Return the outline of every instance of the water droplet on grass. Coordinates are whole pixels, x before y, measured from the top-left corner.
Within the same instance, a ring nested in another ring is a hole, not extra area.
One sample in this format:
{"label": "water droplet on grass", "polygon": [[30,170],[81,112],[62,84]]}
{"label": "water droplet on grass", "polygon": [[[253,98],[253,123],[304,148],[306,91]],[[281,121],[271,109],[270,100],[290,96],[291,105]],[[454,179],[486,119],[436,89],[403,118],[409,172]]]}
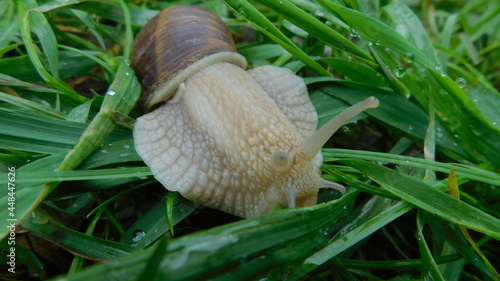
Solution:
{"label": "water droplet on grass", "polygon": [[349,35],[354,38],[360,37],[359,36],[359,35],[356,30],[351,28],[349,31]]}
{"label": "water droplet on grass", "polygon": [[406,68],[404,66],[400,65],[398,65],[394,70],[394,75],[399,78],[404,77],[406,73]]}
{"label": "water droplet on grass", "polygon": [[467,82],[465,78],[461,77],[459,79],[458,77],[455,81],[455,84],[456,82],[458,86],[463,89],[464,88],[467,86]]}
{"label": "water droplet on grass", "polygon": [[407,52],[404,56],[405,61],[409,63],[413,63],[415,59],[415,55],[413,53],[409,52]]}
{"label": "water droplet on grass", "polygon": [[132,240],[133,243],[137,243],[141,241],[144,237],[146,234],[145,232],[140,230],[136,230],[134,233],[134,236]]}

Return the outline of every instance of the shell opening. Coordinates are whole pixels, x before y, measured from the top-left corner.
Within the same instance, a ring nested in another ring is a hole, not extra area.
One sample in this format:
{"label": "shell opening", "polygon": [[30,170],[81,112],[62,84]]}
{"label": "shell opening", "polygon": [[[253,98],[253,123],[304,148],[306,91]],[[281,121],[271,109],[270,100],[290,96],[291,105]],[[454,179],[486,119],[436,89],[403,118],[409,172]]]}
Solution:
{"label": "shell opening", "polygon": [[285,172],[289,170],[290,170],[292,164],[292,160],[288,154],[289,153],[287,153],[283,151],[276,151],[272,156],[271,158],[270,165],[273,170],[277,172]]}
{"label": "shell opening", "polygon": [[193,63],[187,67],[170,80],[166,82],[157,89],[150,97],[145,103],[145,107],[146,111],[151,111],[154,105],[168,100],[175,92],[180,84],[184,82],[189,77],[193,74],[206,67],[213,64],[221,62],[228,62],[236,65],[245,70],[247,63],[245,58],[241,55],[237,53],[231,52],[221,52],[203,58]]}
{"label": "shell opening", "polygon": [[302,146],[304,153],[304,157],[309,160],[313,159],[322,147],[337,130],[346,122],[363,111],[370,108],[376,108],[379,104],[379,100],[375,97],[370,97],[346,109],[342,112],[333,118],[318,130],[312,135],[305,139]]}

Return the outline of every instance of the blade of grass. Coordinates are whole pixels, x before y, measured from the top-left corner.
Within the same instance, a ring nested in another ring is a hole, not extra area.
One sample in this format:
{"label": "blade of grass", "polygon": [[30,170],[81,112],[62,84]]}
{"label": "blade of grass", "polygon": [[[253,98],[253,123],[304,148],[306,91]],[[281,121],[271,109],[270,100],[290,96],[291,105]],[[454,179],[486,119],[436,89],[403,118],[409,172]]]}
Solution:
{"label": "blade of grass", "polygon": [[34,112],[52,117],[61,118],[61,119],[66,117],[66,115],[48,106],[35,102],[4,93],[0,91],[0,100],[15,105],[19,108],[23,108]]}
{"label": "blade of grass", "polygon": [[385,188],[390,191],[395,195],[410,203],[439,216],[446,220],[480,232],[492,237],[500,240],[500,220],[474,207],[444,193],[433,187],[422,182],[417,179],[382,166],[359,160],[339,160],[342,162],[357,169],[379,183]]}
{"label": "blade of grass", "polygon": [[369,62],[373,61],[373,58],[367,53],[351,41],[346,38],[339,33],[312,16],[286,0],[255,0],[258,2],[272,9],[291,22],[306,31],[311,35],[327,44],[340,50],[349,52]]}
{"label": "blade of grass", "polygon": [[[155,204],[152,208],[130,227],[126,234],[122,238],[119,242],[131,245],[137,249],[145,248],[162,236],[170,231],[170,226],[167,222],[165,215],[166,203],[163,197],[163,200]],[[174,200],[172,211],[172,220],[173,226],[184,220],[189,221],[188,216],[193,213],[196,213],[197,204],[193,202],[177,196],[177,200]]]}
{"label": "blade of grass", "polygon": [[[140,92],[140,86],[132,70],[124,59],[117,71],[116,77],[109,89],[99,112],[86,129],[82,136],[78,140],[75,146],[69,152],[56,170],[57,172],[67,171],[71,171],[87,158],[93,151],[100,147],[102,143],[111,133],[115,127],[112,115],[116,111],[126,115],[131,111],[138,99]],[[33,192],[26,198],[32,200],[23,206],[27,207],[17,211],[17,217],[20,222],[23,219],[40,204],[47,195],[60,183],[57,181],[47,183],[43,188],[37,187],[36,189],[30,188]],[[2,232],[0,236],[3,237],[8,233],[8,229]],[[7,204],[7,199],[5,202],[0,204]]]}
{"label": "blade of grass", "polygon": [[[351,205],[355,197],[353,192],[338,200],[311,207],[283,210],[199,232],[169,241],[161,263],[166,265],[159,268],[159,272],[164,280],[193,280],[198,278],[220,280],[248,278],[256,278],[267,272],[271,268],[279,266],[305,255],[324,242],[325,237],[321,229],[344,216],[348,212],[343,208]],[[69,276],[63,280],[108,280],[112,276],[135,276],[145,268],[155,249],[151,247],[110,263],[92,266],[73,276]]]}
{"label": "blade of grass", "polygon": [[[28,50],[29,57],[35,68],[41,77],[50,85],[56,89],[68,95],[73,99],[80,102],[83,102],[87,99],[77,93],[70,87],[66,84],[60,81],[50,74],[44,67],[40,58],[37,53],[35,45],[31,37],[31,26],[33,22],[30,21],[33,19],[29,17],[29,15],[32,11],[35,15],[39,15],[37,11],[33,11],[27,10],[27,8],[23,2],[18,2],[18,16],[21,21],[20,25],[22,29],[21,28],[21,33],[27,52]],[[34,23],[43,25],[44,30],[45,29],[49,28],[46,22],[38,22],[38,19],[34,19],[35,21]],[[52,64],[56,63],[53,60]]]}
{"label": "blade of grass", "polygon": [[40,211],[36,211],[22,222],[21,226],[46,239],[61,246],[74,254],[96,261],[103,261],[119,257],[127,254],[132,251],[133,248],[124,244],[118,243],[84,234],[65,227],[52,221],[48,215]]}
{"label": "blade of grass", "polygon": [[[498,273],[489,261],[476,244],[465,227],[459,225],[458,227],[465,237],[469,243],[484,262],[485,264],[497,280],[500,280],[500,276]],[[453,167],[450,168],[448,185],[448,189],[451,196],[459,200],[460,200],[460,194],[456,177]]]}
{"label": "blade of grass", "polygon": [[423,279],[431,278],[433,280],[439,280],[443,281],[445,280],[440,272],[435,260],[430,250],[423,233],[423,229],[426,222],[427,213],[421,210],[418,210],[417,219],[417,231],[416,235],[421,255],[422,265],[422,271],[421,275]]}
{"label": "blade of grass", "polygon": [[[402,2],[392,2],[384,7],[383,10],[390,18],[396,30],[418,49],[423,55],[427,56],[427,58],[431,63],[435,64],[439,62],[436,56],[436,52],[429,36],[421,21],[408,5]],[[445,62],[441,61],[440,62],[443,66]]]}
{"label": "blade of grass", "polygon": [[378,45],[384,46],[401,55],[405,55],[410,52],[413,56],[415,61],[427,67],[432,68],[434,67],[434,63],[425,55],[415,47],[402,36],[388,25],[369,16],[355,10],[343,7],[339,5],[321,0],[321,5],[341,19],[349,25],[353,29],[368,40],[373,42]]}
{"label": "blade of grass", "polygon": [[319,74],[323,76],[331,76],[331,74],[321,66],[321,65],[311,58],[288,38],[263,15],[259,11],[246,1],[224,0],[227,5],[237,13],[241,15],[245,19],[251,23],[264,34],[280,45]]}
{"label": "blade of grass", "polygon": [[395,220],[397,218],[403,215],[414,208],[412,205],[404,202],[399,202],[384,210],[367,222],[351,230],[335,240],[327,246],[309,257],[305,260],[304,265],[307,266],[303,269],[305,274],[306,273],[323,264],[332,258],[338,255],[364,239],[376,231]]}
{"label": "blade of grass", "polygon": [[344,149],[337,149],[327,148],[322,150],[324,156],[326,161],[332,161],[333,159],[344,158],[352,158],[369,161],[375,161],[381,163],[388,163],[419,168],[426,168],[445,173],[449,172],[450,167],[453,167],[459,176],[468,179],[486,183],[498,186],[500,182],[500,174],[469,165],[459,164],[449,164],[412,157],[390,154],[375,152],[350,150]]}
{"label": "blade of grass", "polygon": [[[54,33],[43,13],[37,10],[38,4],[33,0],[27,0],[23,2],[27,5],[28,13],[27,11],[27,21],[29,21],[30,30],[37,35],[38,40],[43,48],[43,55],[46,56],[50,71],[50,73],[55,80],[59,80],[59,61],[57,49],[57,41]],[[24,23],[27,24],[26,20]]]}

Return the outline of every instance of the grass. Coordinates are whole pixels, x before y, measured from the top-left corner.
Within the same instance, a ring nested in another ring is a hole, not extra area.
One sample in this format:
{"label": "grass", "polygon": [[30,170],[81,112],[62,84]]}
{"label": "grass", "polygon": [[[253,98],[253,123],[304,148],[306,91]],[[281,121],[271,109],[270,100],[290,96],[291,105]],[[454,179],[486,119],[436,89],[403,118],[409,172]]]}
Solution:
{"label": "grass", "polygon": [[[187,1],[22,1],[0,0],[0,163],[3,184],[0,193],[0,221],[18,225],[13,233],[8,226],[1,228],[2,279],[43,280],[259,280],[406,280],[423,279],[446,280],[499,280],[500,202],[500,3],[496,1],[327,1],[323,0]],[[304,78],[322,124],[351,104],[372,95],[380,98],[381,106],[362,115],[332,138],[333,145],[324,148],[323,177],[350,186],[341,198],[333,191],[323,190],[318,197],[321,204],[311,207],[276,211],[246,221],[190,202],[160,186],[135,152],[131,131],[133,120],[142,114],[136,104],[141,89],[128,62],[134,34],[159,10],[175,4],[199,4],[221,15],[233,34],[239,51],[253,67],[269,64],[286,67]],[[10,272],[9,257],[15,248],[15,273]]]}

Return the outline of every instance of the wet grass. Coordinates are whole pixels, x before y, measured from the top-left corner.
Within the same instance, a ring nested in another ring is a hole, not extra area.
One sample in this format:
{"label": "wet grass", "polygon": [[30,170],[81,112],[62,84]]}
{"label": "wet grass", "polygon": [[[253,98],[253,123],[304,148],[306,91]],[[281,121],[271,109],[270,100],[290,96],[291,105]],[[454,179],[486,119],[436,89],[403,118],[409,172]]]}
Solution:
{"label": "wet grass", "polygon": [[[230,1],[65,1],[45,2],[0,0],[0,163],[3,186],[0,192],[0,221],[17,224],[15,231],[2,227],[2,278],[39,281],[54,278],[61,280],[198,280],[205,279],[234,280],[372,280],[377,279],[498,280],[500,225],[499,217],[500,149],[500,3],[496,1],[427,1],[393,2],[284,0]],[[304,78],[322,125],[341,110],[369,96],[376,96],[382,103],[342,128],[324,149],[323,177],[348,186],[348,192],[340,198],[336,191],[321,191],[318,206],[276,211],[260,217],[243,220],[193,203],[160,186],[134,150],[131,123],[142,113],[136,104],[141,89],[128,62],[134,34],[159,10],[175,4],[200,4],[221,16],[231,30],[238,49],[252,67],[270,64],[288,68]],[[15,273],[9,272],[9,256],[15,246]]]}

